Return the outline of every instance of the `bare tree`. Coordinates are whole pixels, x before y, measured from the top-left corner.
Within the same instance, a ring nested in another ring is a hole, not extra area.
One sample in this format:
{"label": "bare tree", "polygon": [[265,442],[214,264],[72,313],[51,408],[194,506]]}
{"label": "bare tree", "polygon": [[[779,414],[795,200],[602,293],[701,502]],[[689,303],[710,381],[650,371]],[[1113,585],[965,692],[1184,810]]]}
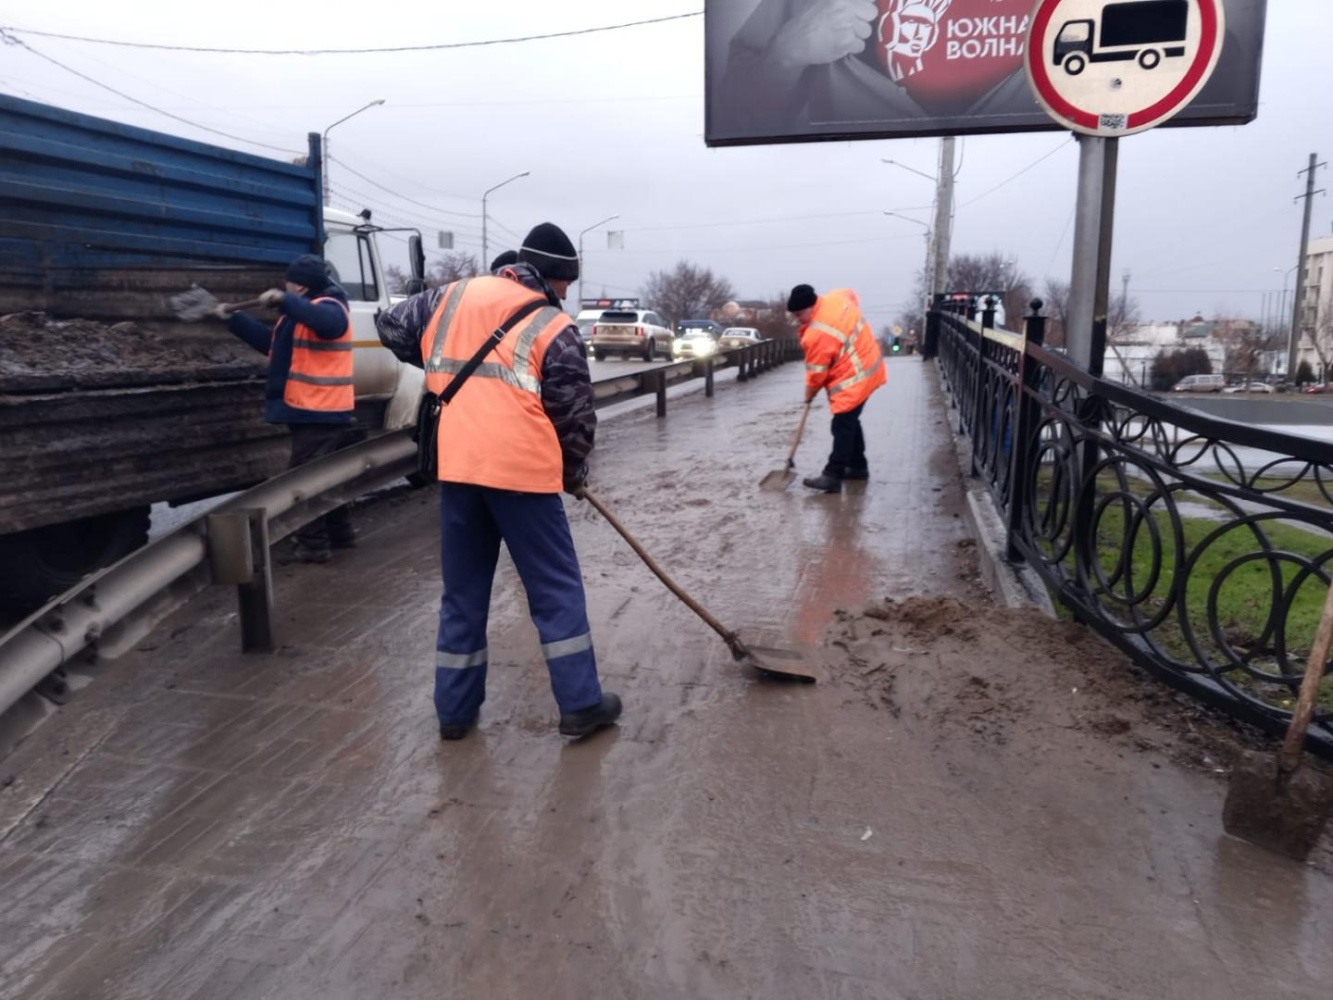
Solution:
{"label": "bare tree", "polygon": [[726,279],[715,276],[710,269],[682,260],[670,271],[658,271],[650,275],[642,290],[642,297],[674,327],[682,320],[703,318],[720,309],[735,296],[732,286]]}
{"label": "bare tree", "polygon": [[475,255],[461,251],[448,251],[432,262],[427,268],[425,284],[427,288],[441,287],[462,279],[474,277],[484,273]]}
{"label": "bare tree", "polygon": [[1267,374],[1264,364],[1264,352],[1270,349],[1272,335],[1259,324],[1251,321],[1221,316],[1214,321],[1214,336],[1225,345],[1224,371],[1241,375],[1247,383],[1258,374]]}
{"label": "bare tree", "polygon": [[1044,304],[1048,319],[1045,338],[1047,344],[1054,347],[1064,347],[1066,343],[1066,329],[1070,288],[1068,281],[1048,277],[1045,281],[1044,292]]}
{"label": "bare tree", "polygon": [[951,291],[997,295],[1004,310],[1006,324],[1013,330],[1021,323],[1032,295],[1032,281],[1019,270],[1015,261],[997,250],[987,254],[960,254],[950,258],[946,286]]}
{"label": "bare tree", "polygon": [[769,299],[763,308],[755,310],[751,324],[765,337],[771,339],[785,339],[793,337],[796,332],[796,324],[786,309],[787,293],[781,290]]}

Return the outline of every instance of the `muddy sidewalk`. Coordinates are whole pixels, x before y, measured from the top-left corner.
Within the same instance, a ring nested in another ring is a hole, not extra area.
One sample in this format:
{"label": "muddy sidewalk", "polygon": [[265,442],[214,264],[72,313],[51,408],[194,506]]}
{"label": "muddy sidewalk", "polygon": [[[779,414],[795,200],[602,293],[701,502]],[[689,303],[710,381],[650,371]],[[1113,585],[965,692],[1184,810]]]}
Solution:
{"label": "muddy sidewalk", "polygon": [[[242,658],[231,595],[211,593],[174,616],[0,765],[0,998],[375,998],[380,997],[864,998],[981,1000],[1326,998],[1333,987],[1333,879],[1317,865],[1296,866],[1221,835],[1220,736],[1078,627],[996,607],[978,586],[958,474],[939,397],[917,358],[892,361],[889,384],[866,409],[872,480],[837,497],[760,493],[759,478],[782,463],[801,397],[795,365],[703,398],[676,399],[665,422],[638,411],[603,425],[591,482],[669,570],[747,638],[801,644],[825,676],[815,688],[762,682],[737,671],[719,640],[675,601],[588,506],[569,502],[603,675],[627,703],[621,727],[578,745],[561,741],[535,635],[511,566],[503,560],[492,611],[489,695],[480,731],[458,745],[438,742],[429,696],[438,577],[432,494],[418,491],[362,512],[364,546],[332,564],[278,571],[281,650]],[[818,413],[797,461],[805,474],[817,471],[829,446],[827,414]]]}

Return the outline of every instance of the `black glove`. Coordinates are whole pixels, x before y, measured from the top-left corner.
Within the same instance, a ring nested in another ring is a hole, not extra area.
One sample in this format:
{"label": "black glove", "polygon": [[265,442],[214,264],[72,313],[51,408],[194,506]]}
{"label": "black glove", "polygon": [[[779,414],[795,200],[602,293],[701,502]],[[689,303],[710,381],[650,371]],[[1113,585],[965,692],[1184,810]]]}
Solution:
{"label": "black glove", "polygon": [[580,463],[576,466],[565,466],[563,474],[563,488],[565,492],[577,498],[582,499],[589,470],[586,463]]}

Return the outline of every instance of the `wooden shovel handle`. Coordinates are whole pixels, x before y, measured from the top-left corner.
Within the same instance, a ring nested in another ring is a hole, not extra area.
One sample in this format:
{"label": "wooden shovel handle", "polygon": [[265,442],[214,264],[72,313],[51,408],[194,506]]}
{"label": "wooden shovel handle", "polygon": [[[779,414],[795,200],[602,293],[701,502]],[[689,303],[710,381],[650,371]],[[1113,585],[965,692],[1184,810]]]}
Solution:
{"label": "wooden shovel handle", "polygon": [[1284,773],[1291,773],[1298,769],[1309,725],[1313,716],[1319,688],[1325,673],[1325,666],[1333,640],[1333,586],[1331,586],[1326,597],[1310,653],[1307,660],[1305,673],[1292,715],[1292,720],[1278,755],[1279,770]]}
{"label": "wooden shovel handle", "polygon": [[584,487],[581,494],[624,539],[648,567],[670,591],[716,632],[735,650],[739,641],[737,637],[695,600],[670,577],[592,491]]}
{"label": "wooden shovel handle", "polygon": [[791,470],[795,467],[794,459],[802,438],[804,429],[810,410],[814,398],[807,400],[803,408],[796,432],[792,443],[786,465],[786,469]]}
{"label": "wooden shovel handle", "polygon": [[262,307],[265,303],[260,299],[253,299],[237,303],[226,303],[225,306],[229,312],[235,313],[240,311]]}

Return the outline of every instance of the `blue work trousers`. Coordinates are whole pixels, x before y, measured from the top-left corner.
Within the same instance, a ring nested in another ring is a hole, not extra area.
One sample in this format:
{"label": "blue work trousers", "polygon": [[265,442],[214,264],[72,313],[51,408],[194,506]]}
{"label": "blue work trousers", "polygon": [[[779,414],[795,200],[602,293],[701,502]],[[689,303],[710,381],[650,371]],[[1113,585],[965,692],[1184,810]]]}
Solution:
{"label": "blue work trousers", "polygon": [[506,545],[526,591],[530,615],[537,628],[555,699],[562,713],[575,712],[600,704],[601,694],[587,616],[583,582],[561,497],[557,494],[519,493],[466,484],[440,483],[441,559],[443,590],[440,609],[435,682],[435,704],[441,725],[470,723],[484,701],[488,661],[487,626],[493,580],[502,539]]}
{"label": "blue work trousers", "polygon": [[860,419],[865,404],[863,404],[847,412],[834,414],[831,423],[833,446],[827,463],[823,471],[824,475],[839,479],[851,474],[866,474],[868,467],[865,451],[865,440]]}

